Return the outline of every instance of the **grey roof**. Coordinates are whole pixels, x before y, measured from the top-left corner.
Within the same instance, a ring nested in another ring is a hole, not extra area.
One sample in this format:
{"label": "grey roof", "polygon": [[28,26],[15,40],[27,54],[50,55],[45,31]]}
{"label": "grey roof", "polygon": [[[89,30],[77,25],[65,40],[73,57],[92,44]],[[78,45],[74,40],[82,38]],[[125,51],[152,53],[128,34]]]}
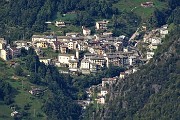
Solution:
{"label": "grey roof", "polygon": [[105,58],[101,57],[94,57],[89,59],[93,60],[105,60]]}
{"label": "grey roof", "polygon": [[74,54],[60,54],[57,56],[74,56]]}

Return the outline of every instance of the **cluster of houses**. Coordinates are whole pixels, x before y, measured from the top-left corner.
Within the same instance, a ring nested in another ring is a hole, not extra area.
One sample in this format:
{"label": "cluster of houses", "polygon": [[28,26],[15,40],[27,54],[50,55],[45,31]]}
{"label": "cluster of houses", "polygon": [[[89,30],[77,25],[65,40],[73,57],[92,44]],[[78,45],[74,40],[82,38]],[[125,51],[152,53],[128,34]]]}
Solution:
{"label": "cluster of houses", "polygon": [[[95,73],[103,68],[109,67],[111,65],[118,66],[126,68],[126,72],[121,72],[119,77],[109,78],[102,78],[102,83],[98,85],[90,87],[87,92],[90,98],[94,92],[94,88],[98,88],[99,92],[96,99],[97,103],[101,104],[105,104],[106,97],[110,90],[111,86],[119,81],[124,79],[126,75],[132,74],[138,70],[139,63],[144,64],[153,57],[155,48],[162,43],[162,39],[168,34],[168,25],[165,25],[160,28],[151,31],[146,33],[143,38],[143,42],[148,44],[147,58],[142,58],[142,56],[135,44],[134,46],[127,43],[132,42],[129,39],[122,35],[118,37],[112,37],[112,32],[106,32],[99,34],[91,35],[91,30],[82,26],[82,33],[68,33],[64,36],[48,35],[33,35],[30,41],[17,41],[13,42],[13,46],[7,44],[7,41],[0,37],[0,57],[4,60],[8,60],[17,57],[21,55],[21,48],[29,49],[29,47],[33,47],[39,57],[40,62],[44,62],[47,65],[52,64],[58,67],[63,67],[68,68],[68,71],[64,71],[64,73],[77,73],[86,74]],[[52,57],[46,58],[40,55],[40,51],[48,48],[52,48],[55,52],[59,53],[57,57],[53,58]],[[109,21],[104,20],[96,22],[96,30],[107,30],[107,25]],[[36,88],[29,91],[30,94],[37,95],[42,93],[41,89]],[[61,21],[56,21],[55,25],[58,27],[64,27],[67,25]],[[87,104],[91,101],[85,100]],[[154,3],[145,3],[151,5]],[[77,101],[81,103],[81,101]]]}
{"label": "cluster of houses", "polygon": [[[118,76],[110,78],[102,78],[102,80],[100,84],[91,86],[91,87],[86,90],[86,92],[88,96],[87,95],[87,100],[82,100],[78,102],[79,104],[83,106],[84,110],[90,103],[98,102],[96,103],[99,104],[104,105],[106,102],[106,98],[109,93],[113,91],[110,90],[112,90],[112,86],[116,84],[116,83],[121,81],[124,80],[127,75],[128,74],[124,72],[120,72],[119,78]],[[95,96],[95,99],[93,100],[90,98],[94,98]],[[85,104],[82,104],[83,103]]]}
{"label": "cluster of houses", "polygon": [[154,52],[154,50],[156,50],[159,44],[160,45],[162,43],[162,39],[166,37],[164,36],[168,34],[168,25],[164,25],[160,28],[158,28],[149,32],[150,33],[146,33],[143,38],[144,43],[148,43],[147,59],[149,60],[149,59],[153,58]]}
{"label": "cluster of houses", "polygon": [[[58,51],[60,53],[57,57],[57,59],[53,60],[53,64],[57,66],[58,67],[68,67],[70,72],[80,72],[84,74],[88,74],[91,73],[96,72],[102,68],[105,67],[109,67],[110,63],[116,66],[124,66],[122,67],[131,66],[136,66],[137,62],[137,61],[141,60],[141,57],[138,51],[135,47],[129,46],[124,46],[123,44],[125,41],[126,37],[124,36],[117,37],[113,37],[110,35],[101,35],[83,36],[78,33],[67,33],[66,36],[57,36],[33,35],[32,38],[32,44],[37,52],[40,49],[51,47],[54,51]],[[85,56],[80,56],[80,51],[88,51],[83,55]],[[70,51],[74,51],[74,54],[72,53],[67,52]]]}
{"label": "cluster of houses", "polygon": [[[116,57],[118,56],[119,57],[123,55],[128,58],[127,61],[125,60],[123,63],[124,66],[128,66],[126,71],[120,73],[119,77],[107,78],[102,78],[102,80],[101,84],[91,86],[91,87],[86,90],[87,95],[88,93],[88,98],[85,105],[95,102],[90,99],[96,93],[97,93],[95,100],[98,104],[102,104],[102,105],[106,103],[107,98],[106,98],[108,94],[108,97],[110,97],[112,92],[111,86],[112,86],[118,82],[120,82],[125,79],[125,77],[129,75],[130,74],[134,73],[138,70],[139,70],[137,66],[136,68],[136,64],[137,60],[143,60],[147,61],[143,63],[145,63],[152,58],[154,54],[154,50],[158,48],[156,47],[162,43],[162,39],[168,34],[168,25],[164,25],[160,28],[158,28],[149,32],[146,32],[146,33],[143,38],[143,42],[148,44],[147,48],[150,50],[147,53],[147,58],[143,59],[141,59],[141,57],[137,52],[133,51],[136,48],[130,47],[128,48],[132,50],[128,50],[125,46],[122,51],[120,50],[119,52],[115,51],[116,52],[106,53],[102,55],[106,58],[108,56],[112,56],[107,58],[106,60],[107,63],[111,61],[111,63],[114,65],[118,65],[116,66],[122,65],[122,61],[118,58],[118,60]],[[114,56],[117,56],[115,57],[117,59],[109,60],[111,59],[109,58],[114,58]],[[124,53],[122,54],[117,54],[119,53]],[[98,91],[95,92],[95,89],[96,90]],[[107,66],[109,65],[107,64],[106,64]],[[121,62],[118,61],[120,60]],[[85,56],[84,58],[86,58]],[[130,54],[131,53],[133,54]],[[132,67],[129,67],[130,66]]]}
{"label": "cluster of houses", "polygon": [[[8,45],[6,40],[2,38],[0,40],[0,57],[5,60],[11,59],[17,57],[21,55],[21,48],[28,49],[30,46],[34,48],[37,54],[40,58],[40,62],[44,62],[46,65],[53,64],[58,67],[64,67],[68,68],[68,73],[78,73],[87,74],[94,73],[103,68],[108,67],[111,65],[124,67],[129,68],[136,68],[139,63],[144,63],[148,60],[152,58],[154,54],[154,50],[157,49],[158,44],[161,44],[162,40],[168,32],[168,27],[169,26],[165,25],[160,28],[150,31],[152,32],[147,32],[144,36],[143,41],[148,44],[148,50],[146,59],[142,58],[140,53],[136,46],[132,46],[129,44],[125,44],[129,42],[127,38],[123,35],[118,37],[112,37],[112,33],[108,33],[106,32],[100,35],[99,34],[91,35],[91,31],[83,26],[82,31],[83,34],[79,33],[68,33],[64,36],[46,35],[32,35],[31,42],[23,41],[15,41],[12,46]],[[59,53],[57,57],[53,58],[46,58],[40,54],[40,51],[50,47],[55,51]],[[109,21],[104,20],[96,22],[96,29],[107,29],[107,25]],[[81,55],[83,50],[85,54]],[[69,52],[73,50],[75,52]]]}
{"label": "cluster of houses", "polygon": [[[68,33],[64,36],[46,35],[32,35],[31,42],[23,41],[15,41],[12,45],[16,47],[10,47],[4,39],[0,39],[0,57],[5,60],[7,60],[21,55],[21,48],[28,49],[30,46],[34,48],[36,52],[40,59],[40,62],[44,62],[46,65],[53,64],[58,67],[65,67],[69,70],[64,72],[77,73],[88,74],[96,72],[102,68],[109,67],[111,64],[115,66],[119,66],[128,68],[137,67],[139,63],[145,61],[140,54],[138,50],[135,46],[125,45],[129,40],[123,35],[118,37],[112,37],[112,33],[105,32],[100,35],[94,34],[96,35],[91,35],[90,31],[86,28],[82,26],[82,33],[84,34],[78,33]],[[45,57],[40,54],[43,49],[49,48],[50,46],[54,51],[59,53],[58,57],[53,58],[49,57],[49,58]],[[104,20],[96,22],[96,29],[107,29],[107,25],[109,21]],[[85,54],[80,54],[83,50]],[[69,52],[73,50],[75,52]]]}
{"label": "cluster of houses", "polygon": [[17,57],[21,55],[21,49],[13,46],[9,46],[11,45],[6,43],[8,42],[3,38],[0,38],[0,58],[4,59],[2,60],[7,60]]}

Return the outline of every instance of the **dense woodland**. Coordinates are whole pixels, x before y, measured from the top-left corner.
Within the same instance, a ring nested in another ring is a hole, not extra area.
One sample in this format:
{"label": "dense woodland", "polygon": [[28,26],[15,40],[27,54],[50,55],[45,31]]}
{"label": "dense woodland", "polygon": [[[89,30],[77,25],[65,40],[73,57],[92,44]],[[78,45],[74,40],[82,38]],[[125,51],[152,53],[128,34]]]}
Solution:
{"label": "dense woodland", "polygon": [[163,46],[157,53],[154,59],[147,65],[143,66],[139,72],[130,76],[119,84],[117,86],[115,91],[118,92],[118,95],[114,95],[112,100],[108,102],[108,105],[100,112],[96,114],[100,115],[98,119],[116,120],[123,119],[133,119],[142,120],[147,119],[145,120],[156,119],[180,119],[180,112],[179,114],[180,109],[179,105],[180,101],[179,97],[180,95],[180,79],[179,75],[180,71],[179,65],[180,59],[179,53],[180,49],[180,41],[179,26],[166,38]]}
{"label": "dense woodland", "polygon": [[[77,12],[77,18],[71,22],[76,26],[82,25],[90,27],[94,26],[94,21],[97,19],[112,19],[112,28],[115,36],[120,36],[118,35],[124,34],[130,37],[131,34],[135,31],[137,27],[141,22],[140,17],[131,12],[122,11],[112,5],[119,0],[101,0],[103,1],[95,0],[51,0],[8,0],[10,1],[5,0],[1,0],[0,3],[1,8],[0,9],[0,37],[4,37],[8,40],[14,40],[26,38],[31,38],[32,34],[36,32],[41,33],[47,31],[47,25],[45,22],[53,19],[57,12],[64,14],[68,12],[75,11]],[[177,16],[178,12],[178,8],[175,7],[179,5],[179,0],[159,0],[162,1],[167,2],[168,6],[167,9],[161,11],[157,9],[154,13],[149,21],[147,21],[150,27],[155,27],[163,25],[167,20],[169,15],[173,12],[172,18],[168,21],[172,21],[173,16]],[[176,19],[177,23],[178,21],[177,17]]]}
{"label": "dense woodland", "polygon": [[173,14],[178,12],[179,7],[176,7],[170,16],[167,20],[170,23],[176,25],[169,35],[163,40],[163,45],[159,46],[156,52],[155,56],[148,64],[141,67],[141,70],[125,79],[125,80],[120,82],[113,91],[111,91],[109,102],[100,110],[95,109],[91,107],[87,110],[86,114],[84,119],[93,119],[92,115],[96,116],[96,119],[112,120],[119,120],[121,119],[126,120],[135,119],[140,120],[163,119],[172,119],[176,120],[180,119],[180,105],[179,107],[180,99],[179,100],[180,92],[180,63],[180,45],[179,20]]}

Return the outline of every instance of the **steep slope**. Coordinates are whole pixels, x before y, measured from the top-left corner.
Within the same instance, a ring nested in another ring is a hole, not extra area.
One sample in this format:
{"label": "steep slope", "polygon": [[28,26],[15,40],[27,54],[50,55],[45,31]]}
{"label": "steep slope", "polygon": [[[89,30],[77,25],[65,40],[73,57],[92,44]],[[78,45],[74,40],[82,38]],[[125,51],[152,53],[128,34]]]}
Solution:
{"label": "steep slope", "polygon": [[[31,47],[28,51],[24,50],[24,56],[19,57],[14,59],[10,61],[4,61],[0,58],[0,120],[23,119],[44,120],[48,119],[53,120],[57,120],[78,119],[81,113],[81,107],[74,101],[74,97],[76,93],[72,86],[67,83],[69,76],[61,75],[55,67],[51,65],[47,66],[43,63],[40,62],[38,57]],[[19,114],[14,117],[11,117],[11,114],[15,109]]]}
{"label": "steep slope", "polygon": [[117,85],[116,90],[117,96],[113,96],[115,100],[110,100],[104,110],[102,110],[98,119],[112,120],[134,119],[138,119],[136,120],[142,119],[146,120],[151,119],[180,119],[180,74],[180,34],[179,32],[180,28],[177,26],[169,35],[164,41],[164,43],[158,50],[154,58],[151,62],[146,65],[142,67],[140,71],[130,76],[119,84]]}

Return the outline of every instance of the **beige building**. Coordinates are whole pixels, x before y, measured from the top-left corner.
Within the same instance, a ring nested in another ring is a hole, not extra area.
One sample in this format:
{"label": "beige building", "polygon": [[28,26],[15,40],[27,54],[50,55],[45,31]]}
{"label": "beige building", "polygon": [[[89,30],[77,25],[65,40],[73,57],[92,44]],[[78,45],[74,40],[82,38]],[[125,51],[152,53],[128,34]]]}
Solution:
{"label": "beige building", "polygon": [[43,35],[33,35],[32,37],[32,41],[33,43],[41,41],[44,41],[44,37],[46,36]]}
{"label": "beige building", "polygon": [[55,26],[60,27],[65,27],[66,25],[64,21],[55,21]]}
{"label": "beige building", "polygon": [[148,46],[151,51],[157,49],[158,45],[159,44],[151,44]]}
{"label": "beige building", "polygon": [[124,79],[125,77],[125,72],[120,72],[120,76],[119,74],[120,79]]}
{"label": "beige building", "polygon": [[34,45],[38,48],[47,48],[48,47],[48,43],[46,42],[38,42]]}
{"label": "beige building", "polygon": [[4,49],[0,50],[0,56],[3,60],[7,60],[7,54],[6,50],[2,50]]}
{"label": "beige building", "polygon": [[87,36],[91,34],[91,30],[84,27],[82,27],[83,31],[83,35],[86,36]]}
{"label": "beige building", "polygon": [[106,30],[107,29],[107,25],[109,22],[110,21],[102,20],[104,21],[100,21],[96,22],[96,29],[99,30]]}
{"label": "beige building", "polygon": [[69,70],[72,71],[77,71],[78,69],[78,65],[77,67],[78,61],[76,59],[73,59],[69,60]]}
{"label": "beige building", "polygon": [[97,100],[97,103],[100,104],[105,104],[105,98],[104,97],[100,97],[100,98],[94,100]]}
{"label": "beige building", "polygon": [[76,42],[72,42],[72,41],[68,43],[68,49],[72,50],[75,49],[76,49]]}
{"label": "beige building", "polygon": [[63,54],[67,53],[68,49],[68,46],[67,45],[64,45],[60,46],[60,52]]}
{"label": "beige building", "polygon": [[3,39],[5,38],[0,38],[0,50],[5,48],[6,42],[7,41]]}

